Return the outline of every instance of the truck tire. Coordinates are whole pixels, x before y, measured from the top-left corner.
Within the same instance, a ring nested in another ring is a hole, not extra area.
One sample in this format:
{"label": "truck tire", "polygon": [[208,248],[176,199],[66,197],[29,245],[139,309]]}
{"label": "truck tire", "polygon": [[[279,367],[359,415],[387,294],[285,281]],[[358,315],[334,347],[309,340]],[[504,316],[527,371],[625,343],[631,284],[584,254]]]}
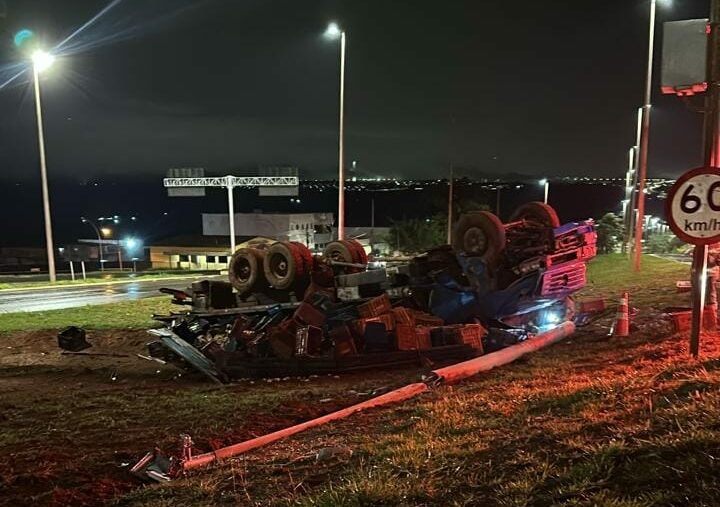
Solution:
{"label": "truck tire", "polygon": [[300,258],[301,262],[299,262],[298,271],[297,269],[298,275],[302,278],[306,278],[310,276],[313,270],[313,256],[311,251],[305,244],[298,242],[291,242],[294,255]]}
{"label": "truck tire", "polygon": [[241,296],[249,294],[253,292],[260,292],[267,287],[267,280],[265,276],[263,263],[265,255],[263,250],[252,248],[240,248],[232,256],[229,265],[229,281]]}
{"label": "truck tire", "polygon": [[[359,243],[353,240],[340,240],[328,243],[323,252],[324,257],[332,261],[347,263],[362,263],[363,258],[359,252],[362,247]],[[358,268],[343,266],[334,266],[334,271],[339,274],[347,274],[359,272],[364,270]]]}
{"label": "truck tire", "polygon": [[513,222],[518,221],[523,219],[540,223],[553,229],[560,226],[560,221],[556,211],[549,205],[542,202],[531,202],[521,206],[515,210],[511,217],[510,221]]}
{"label": "truck tire", "polygon": [[363,246],[359,241],[353,239],[344,241],[350,246],[351,251],[354,253],[353,258],[355,259],[354,262],[360,264],[367,264],[368,258]]}
{"label": "truck tire", "polygon": [[289,242],[277,242],[270,246],[264,258],[263,267],[266,279],[273,288],[280,290],[286,290],[291,289],[302,275],[304,271],[304,262],[301,255],[293,243]]}
{"label": "truck tire", "polygon": [[462,215],[455,226],[452,242],[452,246],[455,251],[470,256],[479,256],[489,265],[493,266],[497,265],[506,245],[505,227],[498,217],[489,211],[479,211]]}

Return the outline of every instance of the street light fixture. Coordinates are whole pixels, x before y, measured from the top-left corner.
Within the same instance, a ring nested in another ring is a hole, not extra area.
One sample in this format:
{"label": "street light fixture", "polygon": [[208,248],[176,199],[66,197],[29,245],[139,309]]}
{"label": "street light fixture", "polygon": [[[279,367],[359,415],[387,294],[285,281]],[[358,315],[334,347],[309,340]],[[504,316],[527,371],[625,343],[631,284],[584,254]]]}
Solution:
{"label": "street light fixture", "polygon": [[46,242],[48,262],[49,279],[52,284],[56,281],[56,275],[54,253],[49,195],[47,176],[46,158],[42,112],[39,74],[48,69],[54,61],[53,55],[41,50],[37,50],[31,55],[32,63],[37,123],[40,164]]}
{"label": "street light fixture", "polygon": [[103,236],[107,237],[111,231],[107,227],[100,228],[93,222],[89,220],[84,217],[80,217],[82,222],[90,225],[95,231],[97,235],[99,247],[99,260],[101,273],[104,269],[103,246],[103,242],[102,240]]}
{"label": "street light fixture", "polygon": [[345,73],[346,35],[345,31],[341,29],[337,23],[333,22],[328,25],[325,34],[326,37],[333,40],[340,39],[340,80],[339,103],[339,146],[338,179],[338,239],[343,240],[345,236],[345,206],[344,187],[345,181],[344,160],[344,93]]}

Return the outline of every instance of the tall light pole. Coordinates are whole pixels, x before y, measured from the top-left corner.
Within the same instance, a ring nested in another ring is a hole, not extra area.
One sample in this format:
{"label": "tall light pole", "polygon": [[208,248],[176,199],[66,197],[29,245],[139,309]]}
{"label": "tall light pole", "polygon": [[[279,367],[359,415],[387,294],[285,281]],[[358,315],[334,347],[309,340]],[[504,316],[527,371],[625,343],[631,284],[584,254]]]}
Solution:
{"label": "tall light pole", "polygon": [[343,240],[345,236],[345,206],[344,187],[345,181],[344,158],[344,98],[345,76],[346,42],[346,33],[334,22],[329,24],[325,33],[326,37],[333,39],[340,39],[340,80],[339,103],[339,150],[338,173],[338,240]]}
{"label": "tall light pole", "polygon": [[47,176],[46,158],[44,136],[39,78],[39,74],[50,67],[54,61],[54,57],[50,54],[41,50],[36,50],[32,55],[32,62],[37,123],[40,163],[43,204],[47,255],[48,259],[49,280],[53,284],[56,280],[56,275],[50,206]]}
{"label": "tall light pole", "polygon": [[546,178],[541,179],[538,183],[544,187],[544,201],[542,201],[546,204],[548,203],[549,187],[549,180]]}
{"label": "tall light pole", "polygon": [[99,247],[99,256],[100,268],[101,272],[104,271],[103,245],[102,239],[102,235],[100,230],[95,223],[89,220],[84,217],[81,217],[81,221],[90,225],[95,231],[97,235]]}
{"label": "tall light pole", "polygon": [[650,125],[652,79],[655,25],[657,0],[651,0],[650,4],[648,52],[644,100],[642,111],[642,118],[639,142],[638,164],[637,213],[635,224],[635,234],[634,269],[639,272],[641,268],[643,230],[644,224],[645,202],[645,186],[647,175],[647,171]]}

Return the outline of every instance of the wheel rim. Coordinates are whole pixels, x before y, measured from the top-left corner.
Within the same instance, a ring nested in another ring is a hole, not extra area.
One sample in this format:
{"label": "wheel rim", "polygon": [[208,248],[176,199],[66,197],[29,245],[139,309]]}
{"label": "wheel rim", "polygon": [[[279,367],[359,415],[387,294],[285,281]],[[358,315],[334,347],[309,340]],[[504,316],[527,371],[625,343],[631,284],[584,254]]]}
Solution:
{"label": "wheel rim", "polygon": [[464,251],[475,254],[484,254],[488,246],[487,236],[482,229],[475,227],[471,227],[464,233],[463,239]]}
{"label": "wheel rim", "polygon": [[285,278],[288,274],[288,264],[287,260],[283,254],[276,253],[271,256],[270,262],[270,266],[273,273],[277,276],[281,278]]}
{"label": "wheel rim", "polygon": [[234,267],[234,272],[237,279],[242,282],[247,282],[250,280],[252,272],[252,267],[248,259],[243,257],[236,260]]}

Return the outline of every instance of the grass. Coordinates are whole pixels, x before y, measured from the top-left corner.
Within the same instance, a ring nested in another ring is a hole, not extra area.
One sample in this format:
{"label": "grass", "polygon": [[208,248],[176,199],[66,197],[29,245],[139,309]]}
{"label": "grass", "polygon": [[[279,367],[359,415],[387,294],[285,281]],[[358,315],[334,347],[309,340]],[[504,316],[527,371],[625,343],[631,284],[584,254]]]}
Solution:
{"label": "grass", "polygon": [[66,279],[57,280],[52,286],[48,280],[16,281],[6,281],[14,278],[21,279],[23,276],[13,277],[9,277],[5,276],[0,279],[5,280],[0,283],[0,290],[11,290],[29,288],[97,284],[127,282],[174,278],[185,278],[195,276],[201,276],[208,273],[206,272],[199,273],[195,272],[180,273],[176,272],[162,272],[144,273],[136,274],[128,272],[124,273],[117,273],[95,274],[88,276],[86,280],[82,279],[79,273],[75,281]]}
{"label": "grass", "polygon": [[[146,486],[133,482],[117,462],[132,462],[155,445],[173,452],[179,434],[190,432],[200,450],[231,444],[302,421],[358,401],[354,391],[414,381],[418,372],[375,372],[330,378],[251,384],[244,382],[220,389],[182,379],[160,379],[152,373],[120,368],[120,385],[113,384],[96,369],[89,373],[69,363],[65,369],[6,367],[0,354],[0,381],[9,386],[24,382],[24,388],[10,387],[0,401],[0,446],[13,457],[12,466],[0,464],[0,497],[15,498],[13,487],[28,494],[19,498],[58,505],[93,505],[105,502],[124,507],[154,507],[184,505],[357,506],[446,506],[481,505],[510,507],[573,506],[643,507],[658,506],[714,506],[720,496],[720,336],[705,336],[700,361],[688,360],[686,338],[658,331],[658,306],[677,302],[674,281],[687,278],[688,266],[646,256],[643,273],[635,274],[623,256],[606,256],[591,263],[586,297],[612,297],[627,289],[638,312],[633,323],[638,327],[629,338],[607,338],[607,318],[577,332],[571,339],[454,386],[442,386],[415,400],[356,415],[196,472],[170,483]],[[323,460],[315,458],[318,449],[352,449]],[[146,314],[159,310],[162,301],[142,300],[130,305],[148,305]]]}
{"label": "grass", "polygon": [[635,271],[631,260],[628,256],[621,254],[610,254],[597,257],[590,263],[587,276],[589,285],[582,291],[581,296],[619,297],[621,292],[626,291],[630,293],[631,303],[651,303],[659,298],[676,295],[675,282],[679,280],[688,280],[690,266],[682,263],[648,255],[644,255],[642,259],[642,268],[640,272]]}
{"label": "grass", "polygon": [[169,296],[161,296],[129,301],[124,301],[112,304],[92,305],[63,309],[32,312],[0,313],[0,333],[24,331],[54,330],[71,325],[75,325],[89,329],[143,329],[157,326],[157,322],[151,319],[152,313],[168,313],[172,310],[177,312],[179,307],[171,305]]}

